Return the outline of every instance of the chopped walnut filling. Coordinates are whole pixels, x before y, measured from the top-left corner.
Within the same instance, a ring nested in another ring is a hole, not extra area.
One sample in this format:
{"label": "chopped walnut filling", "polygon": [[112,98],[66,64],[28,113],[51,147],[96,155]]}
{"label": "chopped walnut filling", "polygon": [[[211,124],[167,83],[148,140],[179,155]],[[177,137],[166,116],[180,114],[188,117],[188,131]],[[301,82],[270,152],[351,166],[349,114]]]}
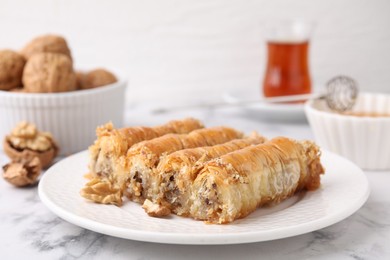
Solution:
{"label": "chopped walnut filling", "polygon": [[3,166],[3,172],[4,170],[3,176],[5,180],[14,185],[19,187],[31,185],[36,183],[41,172],[41,164],[39,158],[35,157],[31,160],[23,160],[15,162],[12,162]]}

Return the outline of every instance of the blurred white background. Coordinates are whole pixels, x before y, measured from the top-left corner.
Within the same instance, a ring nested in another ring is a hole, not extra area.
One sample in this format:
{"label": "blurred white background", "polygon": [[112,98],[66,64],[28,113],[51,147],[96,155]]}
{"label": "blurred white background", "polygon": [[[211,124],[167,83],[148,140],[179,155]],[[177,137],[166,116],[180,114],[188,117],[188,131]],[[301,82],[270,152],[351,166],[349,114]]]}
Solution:
{"label": "blurred white background", "polygon": [[120,69],[129,79],[128,99],[133,102],[154,101],[168,102],[179,99],[183,101],[214,100],[220,99],[223,92],[233,90],[259,89],[263,77],[266,55],[264,36],[264,24],[271,19],[280,19],[300,17],[316,21],[318,25],[311,43],[310,58],[311,69],[314,85],[320,87],[330,78],[338,74],[346,74],[356,78],[362,90],[373,91],[390,92],[390,0],[330,0],[326,1],[312,0],[259,0],[255,1],[227,0],[203,0],[199,1],[153,0],[100,0],[96,1],[76,0],[0,0],[0,48],[19,49],[33,37],[41,34],[52,33],[64,35],[71,47],[74,59],[78,68],[93,68],[99,66]]}

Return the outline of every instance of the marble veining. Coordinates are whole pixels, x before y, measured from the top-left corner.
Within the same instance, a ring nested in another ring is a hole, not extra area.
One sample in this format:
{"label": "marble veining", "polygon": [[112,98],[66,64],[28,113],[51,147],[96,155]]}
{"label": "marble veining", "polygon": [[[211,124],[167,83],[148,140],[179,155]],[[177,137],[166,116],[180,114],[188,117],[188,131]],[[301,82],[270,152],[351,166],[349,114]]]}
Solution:
{"label": "marble veining", "polygon": [[[366,204],[356,213],[344,220],[329,227],[299,236],[271,241],[238,245],[200,246],[159,244],[127,240],[108,236],[90,231],[71,224],[61,219],[48,210],[40,201],[37,192],[37,187],[16,189],[0,178],[0,255],[0,259],[145,259],[292,259],[390,259],[390,188],[390,171],[385,172],[365,172],[370,182],[372,192]],[[155,116],[149,112],[149,106],[137,106],[127,113],[126,121],[130,124],[145,124],[149,125],[161,123],[171,118],[179,118],[185,116],[195,116],[203,120],[209,125],[228,124],[246,132],[256,130],[267,136],[287,135],[297,138],[313,138],[312,134],[308,125],[304,123],[298,124],[283,124],[275,122],[265,122],[243,116],[237,109],[199,110],[177,112],[172,114]],[[7,162],[7,158],[0,153],[0,161],[2,165]]]}

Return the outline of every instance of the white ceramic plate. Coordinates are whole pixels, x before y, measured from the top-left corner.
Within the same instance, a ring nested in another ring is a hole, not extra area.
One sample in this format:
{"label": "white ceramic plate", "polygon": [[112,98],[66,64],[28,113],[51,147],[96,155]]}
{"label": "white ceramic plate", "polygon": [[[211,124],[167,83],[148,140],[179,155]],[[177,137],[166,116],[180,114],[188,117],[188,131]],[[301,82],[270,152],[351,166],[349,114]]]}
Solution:
{"label": "white ceramic plate", "polygon": [[147,216],[139,204],[129,202],[121,207],[91,203],[82,198],[79,193],[85,182],[83,176],[87,171],[88,152],[78,153],[59,162],[50,168],[44,175],[39,184],[39,195],[43,203],[52,211],[60,217],[69,222],[84,228],[112,236],[135,240],[163,243],[180,244],[237,244],[270,240],[288,237],[306,233],[326,227],[344,219],[352,214],[362,206],[368,197],[369,193],[369,185],[365,175],[357,166],[342,157],[325,151],[322,160],[327,172],[322,179],[322,185],[319,190],[312,192],[302,192],[274,207],[259,209],[247,217],[226,225],[210,225],[202,222],[176,216],[165,218],[154,218]]}
{"label": "white ceramic plate", "polygon": [[[258,104],[249,104],[241,107],[244,112],[249,116],[254,118],[272,120],[276,121],[280,121],[299,122],[306,121],[306,117],[304,111],[304,103],[290,104],[279,104],[263,103],[259,102]],[[259,93],[252,93],[247,91],[243,92],[236,91],[234,92],[230,92],[224,93],[223,98],[226,102],[234,104],[235,103],[247,100],[253,100],[253,97],[256,97],[260,95]]]}

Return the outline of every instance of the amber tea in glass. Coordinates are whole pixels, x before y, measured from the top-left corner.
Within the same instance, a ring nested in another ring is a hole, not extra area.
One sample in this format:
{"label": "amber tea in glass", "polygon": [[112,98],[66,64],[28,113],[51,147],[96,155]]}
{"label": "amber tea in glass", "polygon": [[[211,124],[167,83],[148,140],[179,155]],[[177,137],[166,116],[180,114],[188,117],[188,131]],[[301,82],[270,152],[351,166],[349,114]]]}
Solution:
{"label": "amber tea in glass", "polygon": [[268,53],[266,69],[262,90],[265,97],[283,96],[288,95],[306,94],[311,92],[311,81],[308,62],[309,38],[313,26],[307,22],[299,21],[286,21],[274,25],[268,28],[267,36],[267,49]]}

